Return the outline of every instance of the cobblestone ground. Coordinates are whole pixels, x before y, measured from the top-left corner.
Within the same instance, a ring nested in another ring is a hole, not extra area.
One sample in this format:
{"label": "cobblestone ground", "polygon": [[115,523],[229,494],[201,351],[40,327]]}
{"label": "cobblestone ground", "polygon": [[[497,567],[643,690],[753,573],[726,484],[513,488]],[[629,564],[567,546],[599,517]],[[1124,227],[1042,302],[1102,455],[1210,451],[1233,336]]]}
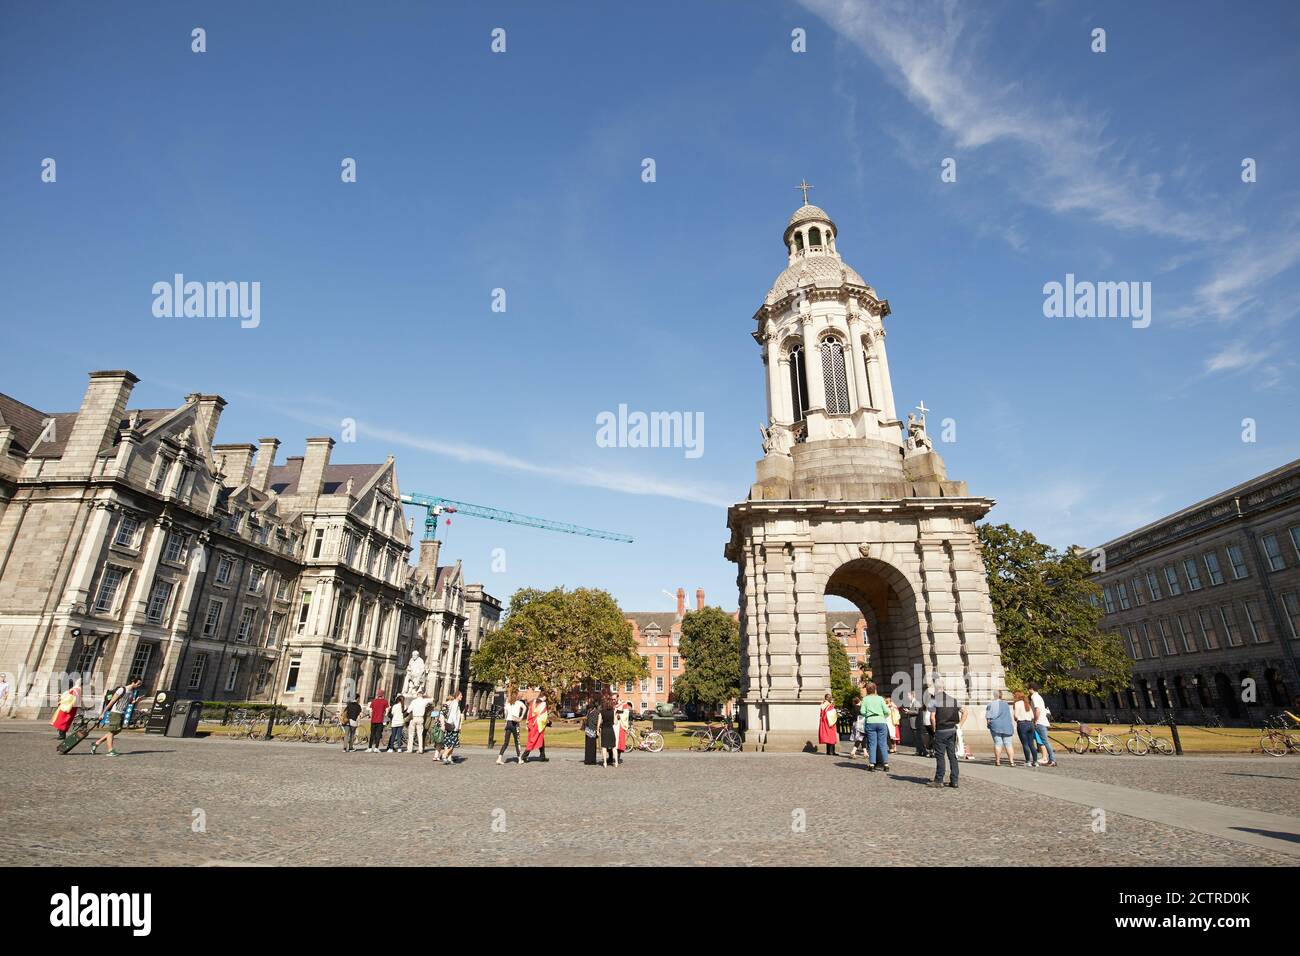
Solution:
{"label": "cobblestone ground", "polygon": [[[127,736],[119,758],[90,755],[86,744],[69,756],[56,756],[49,731],[30,725],[0,731],[0,863],[5,864],[361,864],[518,863],[635,865],[646,864],[1045,864],[1295,865],[1293,859],[1258,848],[1113,814],[1104,833],[1094,833],[1086,807],[972,778],[959,791],[926,789],[923,767],[898,765],[894,775],[868,774],[859,762],[813,755],[635,753],[622,769],[587,768],[576,750],[553,751],[549,763],[498,767],[487,750],[472,748],[455,767],[437,765],[429,757],[344,752],[326,745]],[[1231,786],[1248,790],[1261,782],[1244,776]]]}
{"label": "cobblestone ground", "polygon": [[1270,757],[1189,756],[1180,758],[1151,755],[1142,757],[1090,754],[1081,756],[1065,753],[1059,755],[1059,765],[1053,773],[1231,806],[1273,812],[1300,818],[1300,758],[1292,756],[1278,758]]}

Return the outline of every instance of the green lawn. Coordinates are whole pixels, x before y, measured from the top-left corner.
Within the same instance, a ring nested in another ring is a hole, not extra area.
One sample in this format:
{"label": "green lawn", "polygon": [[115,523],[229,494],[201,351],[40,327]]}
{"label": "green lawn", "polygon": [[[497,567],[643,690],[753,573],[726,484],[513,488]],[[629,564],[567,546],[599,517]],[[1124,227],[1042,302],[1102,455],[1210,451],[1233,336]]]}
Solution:
{"label": "green lawn", "polygon": [[[1178,731],[1184,754],[1260,753],[1260,730],[1251,728],[1209,728],[1179,725]],[[1054,746],[1071,747],[1077,738],[1077,724],[1052,724],[1051,735]],[[1130,726],[1126,723],[1109,725],[1103,724],[1087,724],[1090,729],[1099,729],[1115,737],[1122,747],[1130,736]],[[1168,726],[1150,726],[1149,730],[1155,735],[1163,738],[1172,744],[1172,734]]]}

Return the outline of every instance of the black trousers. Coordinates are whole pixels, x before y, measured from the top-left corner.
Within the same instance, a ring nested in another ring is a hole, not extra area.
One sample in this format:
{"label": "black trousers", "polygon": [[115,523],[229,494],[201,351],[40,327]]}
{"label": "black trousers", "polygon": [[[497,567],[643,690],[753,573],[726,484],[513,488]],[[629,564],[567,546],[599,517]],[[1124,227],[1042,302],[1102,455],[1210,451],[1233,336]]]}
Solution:
{"label": "black trousers", "polygon": [[950,761],[950,779],[953,784],[958,783],[959,771],[959,766],[956,737],[956,728],[936,730],[935,737],[936,781],[942,781],[945,771],[945,763]]}
{"label": "black trousers", "polygon": [[369,743],[369,747],[376,749],[380,749],[380,744],[382,740],[384,729],[384,724],[371,724]]}
{"label": "black trousers", "polygon": [[498,755],[503,757],[511,739],[513,737],[517,759],[520,755],[520,749],[519,726],[517,721],[507,721],[505,727],[503,742]]}
{"label": "black trousers", "polygon": [[584,735],[585,740],[584,755],[584,764],[589,765],[595,765],[597,762],[597,738]]}

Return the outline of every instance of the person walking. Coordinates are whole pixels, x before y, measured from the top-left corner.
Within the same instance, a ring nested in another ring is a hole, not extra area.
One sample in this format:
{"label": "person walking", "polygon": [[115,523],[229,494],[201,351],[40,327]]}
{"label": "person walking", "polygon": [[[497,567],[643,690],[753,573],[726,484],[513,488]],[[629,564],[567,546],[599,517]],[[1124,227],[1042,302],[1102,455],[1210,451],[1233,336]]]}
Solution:
{"label": "person walking", "polygon": [[389,708],[389,702],[381,690],[377,690],[375,696],[370,703],[370,724],[369,745],[366,752],[375,753],[380,752],[380,744],[382,740],[383,731]]}
{"label": "person walking", "polygon": [[594,697],[589,702],[583,722],[584,740],[584,765],[594,766],[598,764],[597,753],[600,735],[600,728],[601,712],[599,700]]}
{"label": "person walking", "polygon": [[497,764],[504,764],[504,755],[512,737],[516,753],[516,767],[521,761],[521,753],[519,733],[519,725],[525,718],[527,706],[522,700],[518,699],[517,691],[512,687],[508,693],[506,706],[504,711],[505,723],[504,739],[497,760]]}
{"label": "person walking", "polygon": [[389,719],[391,728],[386,753],[400,753],[402,749],[402,742],[406,720],[405,700],[402,694],[398,694],[395,698],[390,709]]}
{"label": "person walking", "polygon": [[869,771],[874,772],[878,770],[889,771],[888,731],[889,705],[879,694],[877,686],[872,680],[865,685],[866,694],[860,706],[860,712],[864,720]]}
{"label": "person walking", "polygon": [[454,764],[453,755],[460,742],[460,732],[463,716],[461,700],[463,695],[457,690],[448,698],[441,711],[443,731],[443,738],[440,759],[442,763],[449,765]]}
{"label": "person walking", "polygon": [[819,712],[819,743],[826,745],[826,755],[837,755],[836,748],[839,737],[836,723],[839,715],[833,703],[832,694],[828,692],[824,696]]}
{"label": "person walking", "polygon": [[1015,767],[1011,741],[1016,729],[1011,708],[1003,698],[1003,691],[997,691],[993,699],[986,705],[985,714],[986,723],[993,740],[994,750],[995,766],[1000,766],[1004,752],[1010,765]]}
{"label": "person walking", "polygon": [[356,731],[362,710],[360,703],[353,697],[345,703],[342,715],[342,721],[344,732],[344,752],[354,752]]}
{"label": "person walking", "polygon": [[421,754],[425,753],[425,720],[430,700],[423,691],[417,691],[408,708],[407,735],[407,753],[417,752]]}
{"label": "person walking", "polygon": [[602,767],[608,766],[612,762],[616,762],[615,752],[616,745],[615,708],[613,699],[607,696],[601,701],[599,726],[600,732],[600,762]]}
{"label": "person walking", "polygon": [[1025,765],[1033,769],[1037,769],[1037,748],[1034,731],[1034,717],[1032,708],[1024,693],[1020,691],[1015,691],[1012,706],[1012,716],[1025,758]]}
{"label": "person walking", "polygon": [[958,702],[941,689],[937,689],[935,702],[931,710],[936,764],[936,778],[926,786],[937,788],[944,786],[945,761],[950,761],[950,776],[947,786],[954,789],[958,788],[959,764],[957,745],[957,729],[965,716],[964,709],[958,706]]}
{"label": "person walking", "polygon": [[107,705],[108,727],[107,732],[92,744],[90,753],[95,754],[100,744],[107,741],[108,749],[107,756],[118,756],[114,743],[114,735],[122,730],[125,718],[125,710],[133,695],[142,683],[142,678],[136,677],[125,685],[119,686],[112,694]]}
{"label": "person walking", "polygon": [[59,703],[55,713],[50,722],[56,731],[59,740],[64,740],[81,706],[82,684],[81,678],[77,677],[71,687],[61,695]]}
{"label": "person walking", "polygon": [[1039,744],[1044,750],[1048,767],[1055,768],[1057,764],[1049,736],[1050,722],[1050,713],[1040,692],[1039,684],[1031,683],[1027,685],[1030,691],[1030,705],[1034,712],[1035,730]]}
{"label": "person walking", "polygon": [[901,737],[900,731],[901,711],[891,697],[885,699],[889,709],[889,718],[888,725],[889,729],[888,750],[890,754],[896,753]]}
{"label": "person walking", "polygon": [[539,751],[541,762],[548,762],[545,753],[545,732],[549,719],[549,712],[545,693],[539,693],[532,702],[528,710],[527,726],[528,734],[525,749],[521,758],[521,763],[527,763],[530,754],[535,750]]}

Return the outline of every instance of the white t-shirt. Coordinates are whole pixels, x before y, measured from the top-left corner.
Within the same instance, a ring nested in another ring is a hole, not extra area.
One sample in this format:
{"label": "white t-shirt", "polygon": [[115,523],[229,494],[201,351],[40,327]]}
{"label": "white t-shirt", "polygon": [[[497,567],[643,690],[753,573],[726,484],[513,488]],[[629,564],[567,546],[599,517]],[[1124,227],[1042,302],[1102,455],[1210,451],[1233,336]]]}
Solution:
{"label": "white t-shirt", "polygon": [[505,716],[508,721],[521,722],[525,717],[527,708],[524,700],[518,700],[506,706]]}
{"label": "white t-shirt", "polygon": [[454,730],[459,729],[461,720],[461,712],[459,702],[453,700],[446,703],[446,713],[445,724],[448,729]]}
{"label": "white t-shirt", "polygon": [[398,702],[393,704],[390,713],[392,727],[400,727],[404,726],[405,716],[402,703]]}
{"label": "white t-shirt", "polygon": [[426,713],[430,699],[420,696],[418,696],[411,701],[409,709],[409,715],[416,720],[422,721]]}
{"label": "white t-shirt", "polygon": [[1050,722],[1050,717],[1043,698],[1039,693],[1035,692],[1031,694],[1030,705],[1037,714],[1036,721],[1036,725],[1047,726]]}

